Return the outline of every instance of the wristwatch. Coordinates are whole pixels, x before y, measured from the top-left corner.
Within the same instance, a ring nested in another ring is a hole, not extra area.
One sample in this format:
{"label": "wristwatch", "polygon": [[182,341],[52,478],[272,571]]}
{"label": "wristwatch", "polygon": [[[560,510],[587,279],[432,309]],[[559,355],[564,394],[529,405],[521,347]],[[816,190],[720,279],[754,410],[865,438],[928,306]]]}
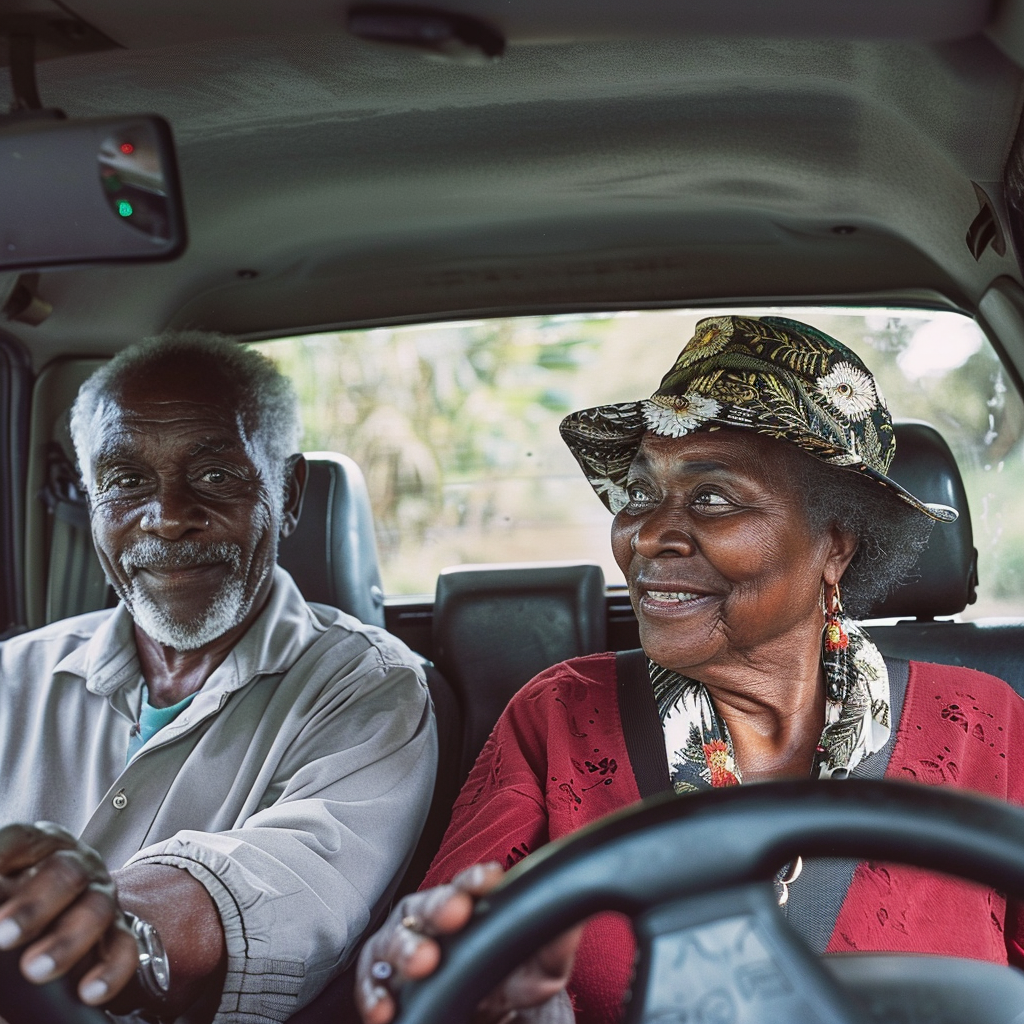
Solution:
{"label": "wristwatch", "polygon": [[138,947],[139,960],[136,975],[143,990],[149,997],[159,1004],[165,1001],[170,987],[170,967],[168,958],[156,928],[148,922],[128,912],[123,912]]}

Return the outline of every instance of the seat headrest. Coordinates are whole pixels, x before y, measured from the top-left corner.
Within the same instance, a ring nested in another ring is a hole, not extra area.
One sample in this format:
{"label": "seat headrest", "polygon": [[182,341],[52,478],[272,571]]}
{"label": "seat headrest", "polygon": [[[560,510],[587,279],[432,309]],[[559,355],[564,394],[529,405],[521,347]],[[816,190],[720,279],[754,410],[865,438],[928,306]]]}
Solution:
{"label": "seat headrest", "polygon": [[372,625],[384,626],[383,594],[370,501],[364,477],[357,464],[349,457],[333,452],[307,452],[308,478],[300,517],[295,531],[280,544],[278,561],[292,576],[306,600],[334,606]]}
{"label": "seat headrest", "polygon": [[437,580],[432,629],[434,662],[461,699],[465,726],[462,771],[466,776],[497,720],[514,694],[536,674],[566,659],[603,651],[606,646],[605,581],[600,565],[580,562],[554,562],[550,563],[462,565],[443,569]]}
{"label": "seat headrest", "polygon": [[923,501],[944,504],[959,509],[959,518],[952,524],[936,523],[928,543],[912,573],[911,580],[893,591],[872,609],[870,618],[909,617],[924,619],[957,614],[976,600],[977,559],[966,492],[954,457],[947,443],[935,428],[924,422],[906,420],[895,422],[896,453],[889,475]]}

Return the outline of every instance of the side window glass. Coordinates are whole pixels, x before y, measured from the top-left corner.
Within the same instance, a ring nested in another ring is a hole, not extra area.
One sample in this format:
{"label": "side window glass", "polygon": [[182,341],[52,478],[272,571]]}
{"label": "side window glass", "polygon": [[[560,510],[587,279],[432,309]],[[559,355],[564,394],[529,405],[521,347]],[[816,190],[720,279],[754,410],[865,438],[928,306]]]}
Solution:
{"label": "side window glass", "polygon": [[[374,508],[385,587],[389,595],[432,594],[438,570],[456,563],[586,558],[601,563],[611,584],[622,582],[608,547],[609,518],[558,437],[558,422],[571,409],[649,396],[699,320],[717,310],[656,310],[647,311],[497,319],[340,332],[258,343],[296,382],[302,406],[306,448],[344,451],[358,461],[366,475]],[[748,311],[790,316],[815,325],[854,349],[876,374],[895,417],[921,418],[935,425],[949,441],[965,478],[980,557],[980,599],[964,616],[1021,615],[1024,604],[1024,517],[1013,511],[1024,493],[1024,405],[975,321],[955,313],[892,309],[776,308]]]}

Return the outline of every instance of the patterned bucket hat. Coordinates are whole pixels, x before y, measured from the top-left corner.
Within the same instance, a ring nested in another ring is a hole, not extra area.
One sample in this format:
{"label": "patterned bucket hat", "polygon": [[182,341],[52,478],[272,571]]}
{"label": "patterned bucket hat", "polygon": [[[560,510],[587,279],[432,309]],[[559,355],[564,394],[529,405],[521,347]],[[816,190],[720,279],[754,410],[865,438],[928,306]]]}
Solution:
{"label": "patterned bucket hat", "polygon": [[896,448],[891,416],[872,376],[860,358],[835,339],[801,322],[779,317],[722,316],[700,320],[695,333],[651,399],[596,407],[571,414],[561,422],[560,433],[603,503],[615,514],[627,503],[625,487],[629,468],[646,431],[674,437],[726,427],[748,430],[788,441],[829,465],[861,473],[888,488],[910,506],[935,520],[952,523],[959,514],[949,506],[922,502],[887,475]]}

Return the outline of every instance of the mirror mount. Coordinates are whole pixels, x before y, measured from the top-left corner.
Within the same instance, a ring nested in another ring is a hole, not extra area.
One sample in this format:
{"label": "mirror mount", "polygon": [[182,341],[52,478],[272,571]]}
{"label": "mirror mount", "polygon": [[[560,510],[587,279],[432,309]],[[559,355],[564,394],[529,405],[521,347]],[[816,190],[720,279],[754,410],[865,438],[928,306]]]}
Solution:
{"label": "mirror mount", "polygon": [[[12,94],[12,100],[9,115],[0,117],[0,125],[15,120],[42,118],[65,119],[65,113],[57,108],[44,109],[38,90],[35,66],[36,60],[36,34],[23,29],[7,31],[9,66]],[[39,273],[23,273],[17,277],[0,310],[0,314],[9,322],[21,321],[33,326],[40,324],[52,313],[53,307],[38,295]]]}
{"label": "mirror mount", "polygon": [[[7,61],[0,47],[0,65],[7,62],[13,89],[12,115],[43,114],[43,107],[36,82],[35,68],[37,61],[102,51],[117,48],[118,44],[76,16],[66,11],[50,13],[6,13],[0,10],[0,41],[6,39],[8,43]],[[63,112],[53,110],[45,112],[47,117],[64,117]],[[0,113],[0,124],[7,118]]]}
{"label": "mirror mount", "polygon": [[6,36],[8,44],[8,67],[12,93],[12,101],[9,113],[5,115],[0,114],[0,125],[19,120],[43,118],[52,119],[65,119],[67,114],[56,108],[44,108],[39,93],[36,74],[37,22],[32,18],[14,19],[0,19],[0,36]]}
{"label": "mirror mount", "polygon": [[9,55],[9,67],[12,89],[13,101],[11,107],[11,113],[31,110],[36,111],[42,109],[42,103],[39,95],[35,70],[35,34],[24,31],[12,31],[8,33]]}

